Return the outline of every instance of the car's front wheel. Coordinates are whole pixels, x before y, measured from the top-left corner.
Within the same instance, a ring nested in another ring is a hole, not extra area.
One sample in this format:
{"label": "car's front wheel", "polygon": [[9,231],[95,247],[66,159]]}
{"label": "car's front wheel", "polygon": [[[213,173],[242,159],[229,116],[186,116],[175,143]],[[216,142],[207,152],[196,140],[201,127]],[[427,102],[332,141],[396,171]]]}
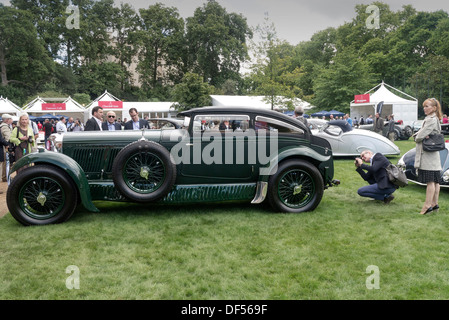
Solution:
{"label": "car's front wheel", "polygon": [[306,161],[293,159],[285,161],[280,164],[276,173],[269,178],[268,189],[268,199],[271,206],[277,211],[292,213],[299,213],[314,210],[319,204],[322,198],[324,191],[324,184],[323,179],[318,169],[313,165]]}
{"label": "car's front wheel", "polygon": [[72,215],[77,205],[78,193],[72,179],[65,172],[58,168],[45,165],[36,165],[23,170],[17,174],[9,186],[7,194],[7,206],[12,216],[18,221],[24,225],[42,225],[59,223],[67,221]]}

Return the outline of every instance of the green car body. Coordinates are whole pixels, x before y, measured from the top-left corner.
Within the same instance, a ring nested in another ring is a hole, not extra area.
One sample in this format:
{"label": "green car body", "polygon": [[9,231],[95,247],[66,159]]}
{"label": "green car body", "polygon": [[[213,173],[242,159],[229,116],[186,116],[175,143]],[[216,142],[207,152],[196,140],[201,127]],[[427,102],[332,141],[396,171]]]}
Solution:
{"label": "green car body", "polygon": [[[14,178],[8,190],[7,201],[11,214],[24,225],[59,223],[69,219],[78,203],[93,212],[99,211],[93,202],[97,200],[172,203],[242,201],[260,203],[267,199],[276,211],[297,213],[316,209],[326,188],[335,184],[332,151],[328,141],[312,135],[307,127],[297,120],[277,112],[250,108],[230,108],[204,107],[183,112],[179,115],[185,117],[185,128],[177,126],[166,129],[135,131],[78,132],[55,135],[59,152],[43,150],[27,155],[16,162],[11,172],[29,165]],[[231,123],[227,130],[219,130],[226,123]]]}

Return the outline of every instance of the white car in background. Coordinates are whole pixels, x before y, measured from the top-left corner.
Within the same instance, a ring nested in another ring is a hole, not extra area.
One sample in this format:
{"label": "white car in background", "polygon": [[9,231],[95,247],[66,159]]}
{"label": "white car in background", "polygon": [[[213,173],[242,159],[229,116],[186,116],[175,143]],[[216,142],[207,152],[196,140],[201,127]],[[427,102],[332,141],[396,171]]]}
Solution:
{"label": "white car in background", "polygon": [[[311,132],[315,135],[324,138],[331,144],[334,157],[359,156],[362,151],[368,149],[374,152],[379,152],[386,156],[400,155],[400,149],[392,142],[383,136],[372,131],[360,129],[356,129],[350,126],[346,120],[334,120],[332,121],[328,121],[319,128],[311,129]],[[316,118],[309,126],[310,127],[315,125]]]}

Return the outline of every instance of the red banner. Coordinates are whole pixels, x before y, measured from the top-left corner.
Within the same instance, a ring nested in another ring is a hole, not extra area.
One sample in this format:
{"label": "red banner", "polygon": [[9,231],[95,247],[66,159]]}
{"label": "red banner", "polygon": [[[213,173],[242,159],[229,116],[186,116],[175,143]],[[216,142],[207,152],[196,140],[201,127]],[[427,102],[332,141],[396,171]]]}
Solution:
{"label": "red banner", "polygon": [[123,107],[123,101],[98,101],[98,105],[102,107],[102,108],[115,109],[122,109]]}
{"label": "red banner", "polygon": [[66,104],[64,103],[42,103],[42,110],[51,111],[55,111],[66,110]]}
{"label": "red banner", "polygon": [[370,101],[370,94],[363,94],[361,95],[355,95],[354,102],[355,103],[369,103]]}

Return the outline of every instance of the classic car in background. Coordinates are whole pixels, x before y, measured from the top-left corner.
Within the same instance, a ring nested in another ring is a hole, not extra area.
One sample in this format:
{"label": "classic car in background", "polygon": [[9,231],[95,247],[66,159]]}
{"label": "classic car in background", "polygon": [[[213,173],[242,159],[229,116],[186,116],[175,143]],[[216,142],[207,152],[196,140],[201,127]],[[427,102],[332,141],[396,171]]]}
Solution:
{"label": "classic car in background", "polygon": [[[416,170],[414,167],[416,151],[416,148],[414,148],[405,153],[398,161],[398,167],[402,168],[405,172],[408,180],[413,182],[417,184],[424,185],[417,181],[417,175]],[[439,152],[440,154],[441,165],[443,170],[441,172],[440,186],[445,188],[449,188],[449,143],[446,143],[446,149]]]}
{"label": "classic car in background", "polygon": [[[411,126],[407,125],[403,125],[398,122],[396,122],[394,128],[394,140],[407,140],[413,135],[414,131],[414,130]],[[359,129],[374,131],[374,125],[372,124],[367,124],[359,126]],[[383,137],[388,137],[388,121],[385,121],[384,127],[382,133]]]}
{"label": "classic car in background", "polygon": [[7,205],[13,217],[23,225],[38,225],[64,222],[71,217],[79,202],[89,211],[98,212],[93,200],[114,201],[132,201],[142,203],[192,203],[235,201],[245,201],[257,204],[267,200],[275,211],[294,213],[314,210],[319,204],[326,188],[338,183],[333,179],[334,173],[332,149],[328,141],[313,135],[303,123],[275,111],[250,108],[234,108],[204,107],[183,112],[185,129],[128,131],[73,132],[51,135],[59,152],[47,151],[43,149],[20,158],[12,168],[12,172],[31,164],[13,179],[7,191]]}
{"label": "classic car in background", "polygon": [[355,129],[348,124],[346,120],[334,120],[328,122],[319,129],[313,129],[311,130],[314,135],[326,139],[331,144],[334,157],[345,156],[358,156],[364,150],[368,149],[374,152],[379,152],[385,155],[400,155],[400,150],[396,145],[388,139],[374,132],[361,129]]}
{"label": "classic car in background", "polygon": [[447,124],[441,124],[441,133],[445,135],[449,135],[449,123],[445,123]]}
{"label": "classic car in background", "polygon": [[[413,132],[416,133],[421,127],[424,120],[417,120],[413,122],[412,126],[413,128]],[[442,124],[441,125],[441,133],[443,133],[445,135],[449,135],[449,123],[444,123]]]}
{"label": "classic car in background", "polygon": [[415,133],[420,130],[422,126],[423,120],[415,120],[417,121],[413,121],[412,126],[413,132]]}
{"label": "classic car in background", "polygon": [[174,118],[151,118],[147,120],[150,126],[150,129],[160,129],[164,130],[171,129],[179,129],[183,128],[184,124],[183,125],[183,120]]}
{"label": "classic car in background", "polygon": [[312,119],[307,119],[307,124],[310,130],[318,130],[325,126],[328,122],[327,120],[311,118]]}

